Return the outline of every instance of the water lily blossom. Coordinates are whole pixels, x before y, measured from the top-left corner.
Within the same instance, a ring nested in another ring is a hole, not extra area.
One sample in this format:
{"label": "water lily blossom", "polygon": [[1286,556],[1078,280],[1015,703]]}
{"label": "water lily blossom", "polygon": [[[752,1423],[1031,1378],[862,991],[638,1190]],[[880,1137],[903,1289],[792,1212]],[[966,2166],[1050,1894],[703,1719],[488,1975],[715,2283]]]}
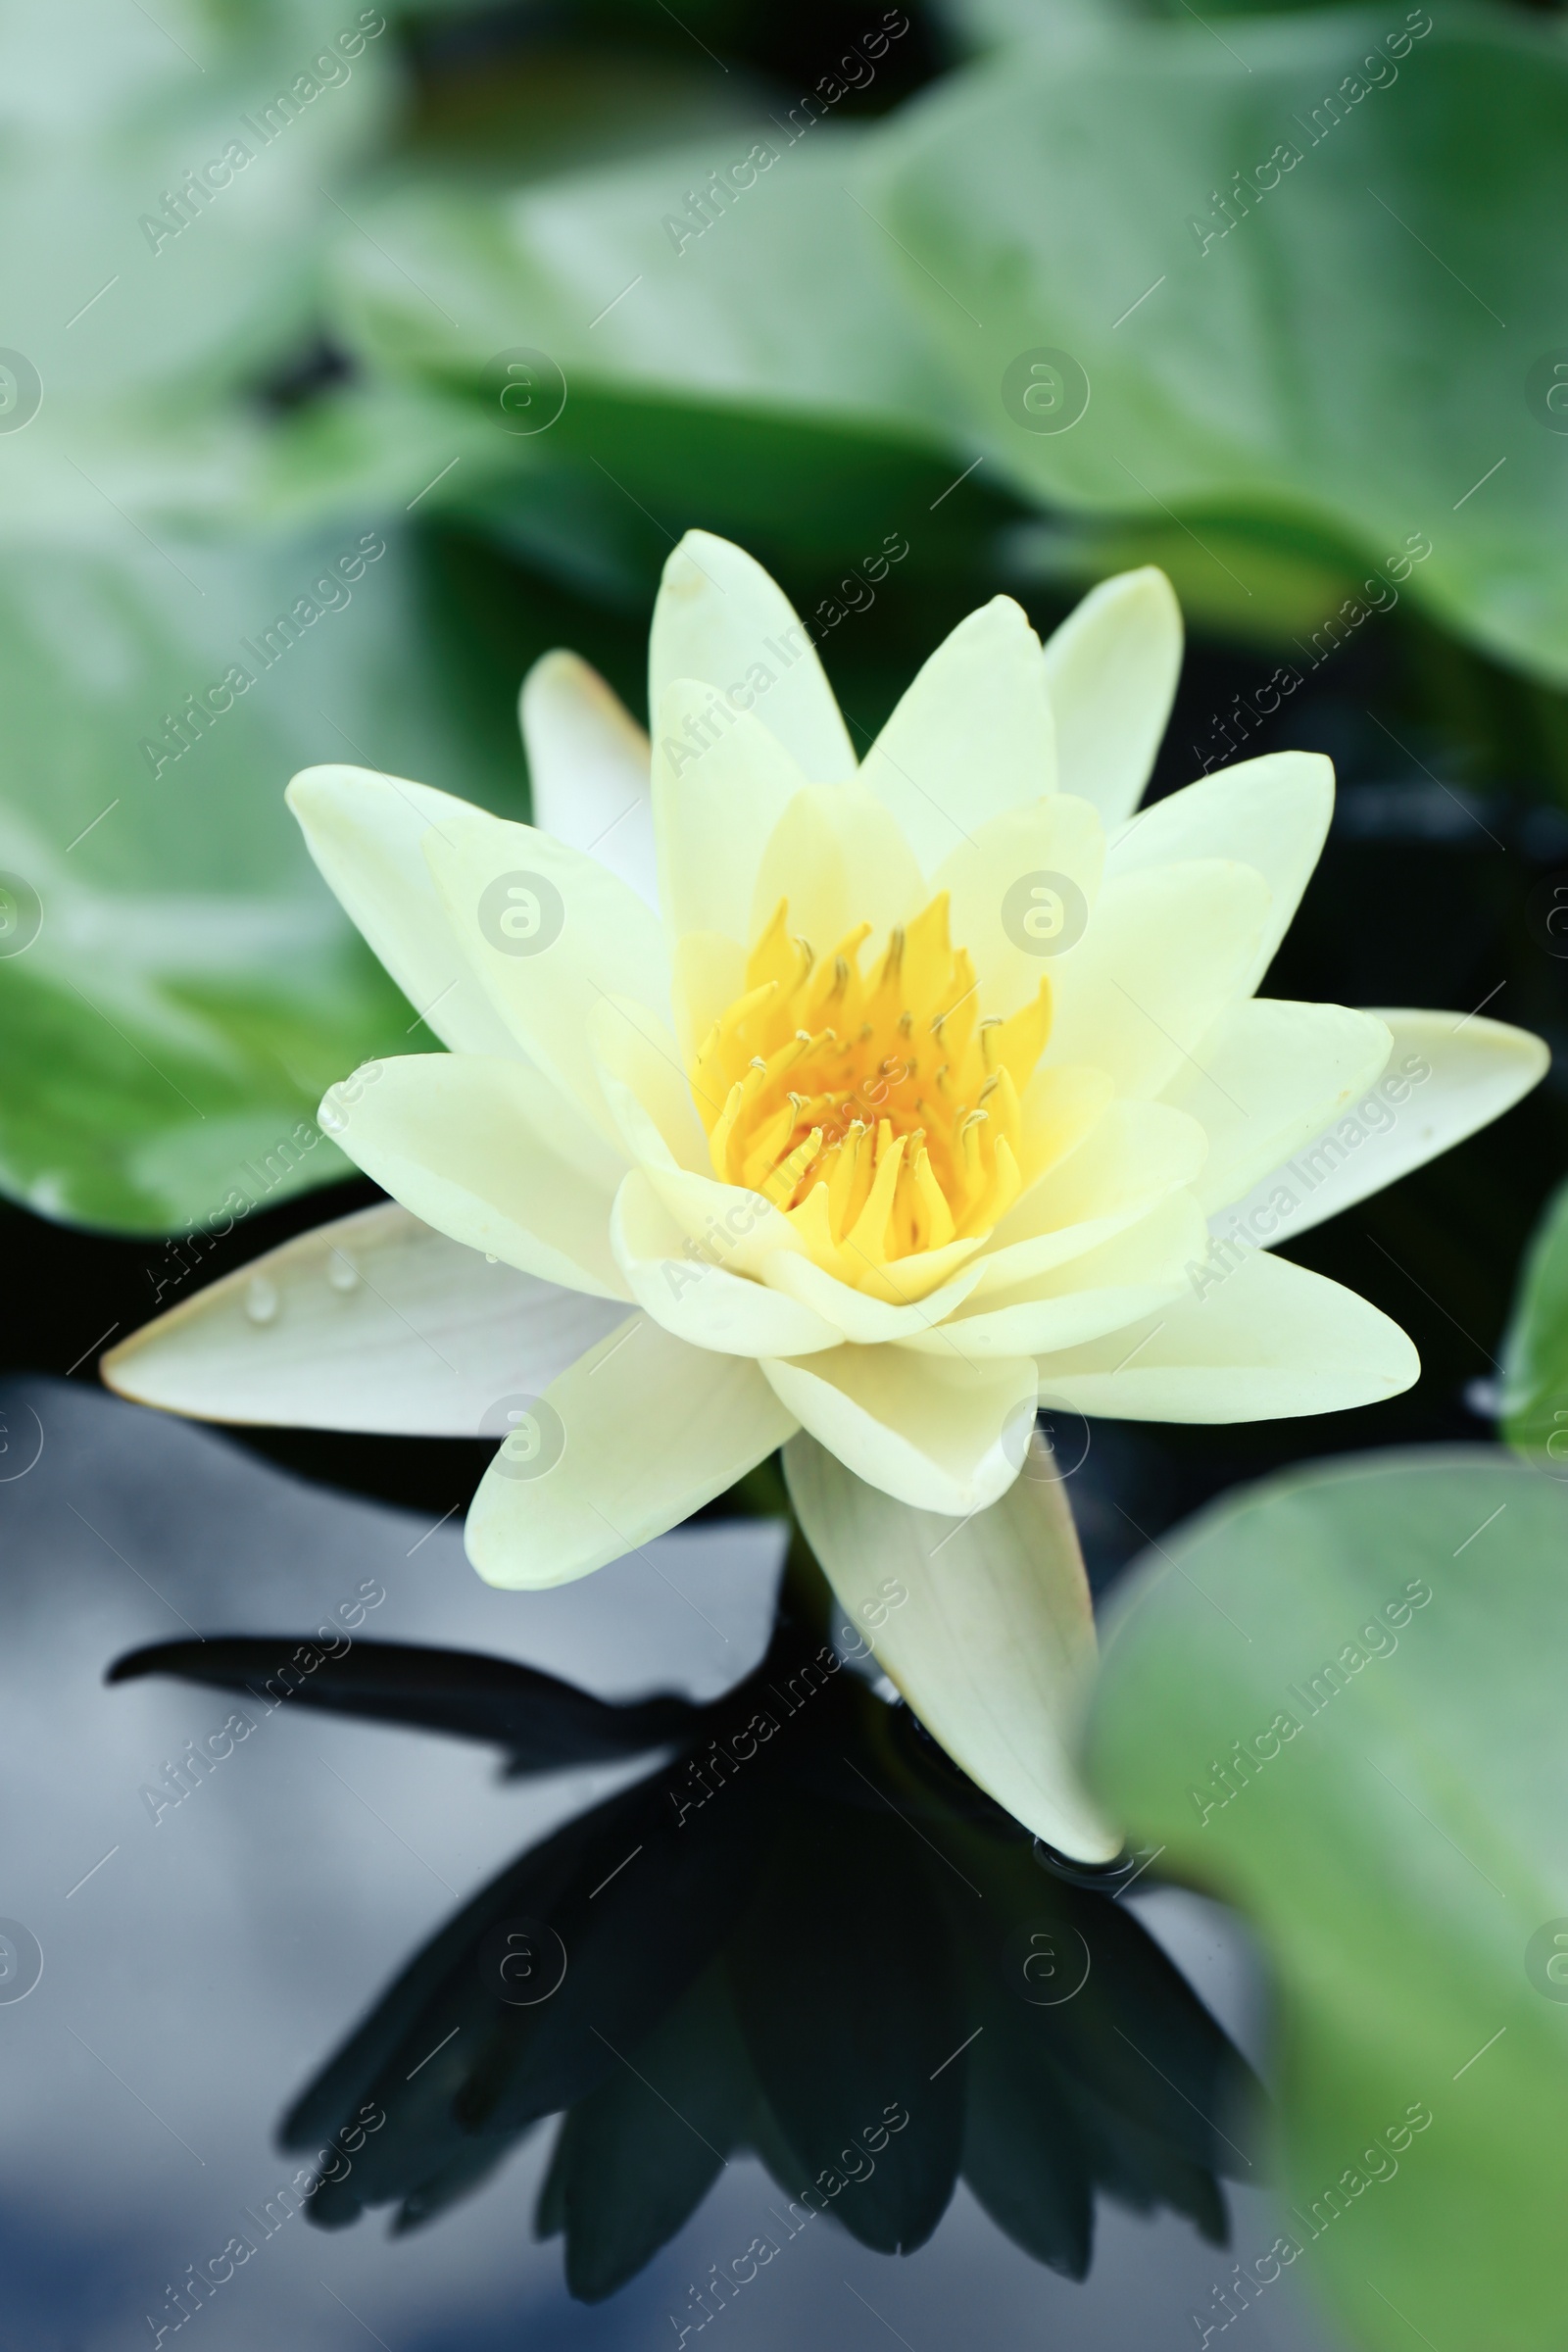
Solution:
{"label": "water lily blossom", "polygon": [[1409,1340],[1373,1305],[1271,1250],[1507,1109],[1544,1070],[1539,1040],[1474,1014],[1354,1010],[1255,995],[1319,856],[1333,805],[1328,760],[1282,753],[1212,773],[1135,815],[1166,721],[1181,658],[1180,613],[1163,574],[1144,569],[1103,583],[1042,647],[1018,605],[1000,596],[953,630],[859,760],[808,636],[775,584],[737,547],[693,532],[669,560],[652,624],[649,743],[595,673],[565,653],[540,662],[521,694],[537,827],[507,821],[422,785],[337,765],[298,775],[288,797],[325,880],[445,1049],[372,1063],[327,1095],[320,1123],[392,1200],[300,1238],[168,1313],[106,1358],[106,1377],[127,1396],[218,1419],[504,1439],[468,1512],[468,1555],[493,1584],[539,1588],[580,1576],[672,1527],[780,1446],[800,1519],[846,1610],[861,1623],[896,1579],[875,1652],[932,1733],[998,1800],[1058,1847],[1103,1860],[1117,1845],[1069,1767],[1074,1715],[1095,1651],[1089,1597],[1058,1466],[1034,1433],[1037,1398],[1084,1416],[1223,1422],[1340,1410],[1394,1396],[1418,1375]]}

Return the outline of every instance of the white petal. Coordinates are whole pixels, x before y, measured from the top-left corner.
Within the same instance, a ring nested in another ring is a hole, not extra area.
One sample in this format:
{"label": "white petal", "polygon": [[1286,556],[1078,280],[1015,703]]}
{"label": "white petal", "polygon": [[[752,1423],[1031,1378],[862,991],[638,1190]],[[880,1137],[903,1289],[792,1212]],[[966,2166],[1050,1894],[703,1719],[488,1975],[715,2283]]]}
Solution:
{"label": "white petal", "polygon": [[650,642],[649,710],[659,714],[666,687],[678,678],[702,679],[727,696],[741,689],[731,708],[755,707],[772,735],[785,746],[809,781],[832,782],[854,774],[855,755],[839,710],[807,630],[770,575],[741,549],[705,531],[688,531],[666,563],[655,610]]}
{"label": "white petal", "polygon": [[714,1022],[745,993],[746,950],[738,939],[710,931],[690,931],[677,937],[674,948],[673,1008],[677,1037],[686,1068],[691,1066]]}
{"label": "white petal", "polygon": [[686,1346],[639,1314],[575,1363],[532,1404],[527,1444],[507,1442],[486,1473],[467,1516],[466,1540],[468,1556],[486,1582],[508,1588],[545,1588],[580,1577],[662,1534],[729,1487],[793,1434],[795,1421],[752,1363]]}
{"label": "white petal", "polygon": [[1160,1094],[1180,1069],[1191,1066],[1200,1042],[1244,988],[1268,912],[1267,886],[1250,866],[1206,860],[1131,874],[1104,885],[1081,942],[1057,959],[1052,973],[1054,1008],[1046,1063],[1083,1064],[1109,1072],[1119,1093],[1145,1097]]}
{"label": "white petal", "polygon": [[867,1483],[920,1509],[963,1515],[997,1500],[1016,1476],[1022,1447],[1006,1444],[1033,1409],[1036,1368],[1029,1358],[967,1363],[956,1352],[937,1359],[895,1347],[846,1347],[828,1353],[796,1360],[764,1359],[761,1369],[796,1419]]}
{"label": "white petal", "polygon": [[[786,1250],[774,1250],[760,1267],[762,1281],[806,1302],[833,1326],[841,1338],[865,1347],[896,1341],[943,1322],[975,1288],[984,1262],[975,1256],[960,1265],[953,1278],[930,1292],[919,1292],[917,1279],[909,1268],[911,1294],[906,1303],[889,1302],[846,1284],[815,1263],[808,1255]],[[895,1260],[886,1270],[888,1281],[897,1285],[906,1278],[904,1262]]]}
{"label": "white petal", "polygon": [[438,1436],[500,1434],[497,1410],[511,1396],[538,1393],[624,1318],[625,1307],[556,1287],[496,1263],[428,1228],[396,1203],[387,1202],[298,1235],[178,1305],[104,1356],[101,1369],[108,1386],[137,1401],[192,1416],[234,1423]]}
{"label": "white petal", "polygon": [[710,688],[684,677],[671,682],[660,701],[653,765],[653,802],[662,909],[673,940],[690,933],[718,933],[749,945],[753,894],[765,848],[790,803],[808,779],[792,756],[761,721],[747,714],[731,719],[696,750],[682,731],[687,716],[702,713],[711,700]]}
{"label": "white petal", "polygon": [[758,938],[783,899],[788,901],[791,932],[808,940],[818,956],[827,954],[863,921],[872,925],[865,952],[874,956],[895,925],[913,919],[931,896],[915,858],[891,811],[858,782],[807,789],[793,799],[769,838],[754,882],[748,938]]}
{"label": "white petal", "polygon": [[1094,1864],[1113,1859],[1121,1839],[1099,1814],[1073,1767],[1078,1726],[1097,1657],[1089,1590],[1062,1487],[1036,1440],[1022,1477],[993,1505],[960,1523],[902,1505],[857,1479],[831,1452],[803,1432],[785,1447],[785,1473],[802,1527],[857,1631],[873,1628],[873,1654],[932,1735],[964,1771],[1029,1830],[1059,1850]]}
{"label": "white petal", "polygon": [[1054,790],[1056,777],[1054,734],[1042,647],[1021,609],[1009,598],[1000,596],[959,623],[917,673],[864,760],[861,780],[892,810],[925,872],[931,875],[961,840],[1004,811]]}
{"label": "white petal", "polygon": [[622,1167],[596,1138],[588,1138],[591,1153],[569,1156],[553,1141],[555,1095],[547,1081],[521,1064],[474,1055],[430,1054],[368,1065],[379,1074],[348,1104],[339,1091],[322,1105],[321,1124],[353,1161],[425,1223],[472,1249],[545,1279],[612,1298],[629,1296],[609,1245],[610,1209]]}
{"label": "white petal", "polygon": [[[1260,1212],[1275,1219],[1266,1229],[1268,1240],[1291,1239],[1397,1180],[1503,1114],[1540,1081],[1551,1061],[1548,1048],[1532,1033],[1485,1018],[1436,1011],[1384,1009],[1376,1015],[1392,1032],[1393,1044],[1383,1078],[1349,1104],[1348,1111],[1260,1181],[1216,1222],[1227,1233],[1239,1222],[1256,1230]],[[1275,1195],[1288,1193],[1292,1204],[1282,1215]]]}
{"label": "white petal", "polygon": [[458,943],[519,1045],[612,1144],[617,1140],[589,1050],[588,1023],[594,1008],[607,998],[624,995],[668,1020],[671,985],[662,926],[648,906],[606,867],[535,828],[492,818],[480,810],[464,809],[461,817],[426,835],[421,846]]}
{"label": "white petal", "polygon": [[1027,1192],[994,1233],[982,1262],[977,1294],[985,1295],[1025,1282],[1095,1248],[1140,1218],[1175,1189],[1192,1184],[1204,1163],[1208,1142],[1199,1121],[1163,1103],[1124,1100],[1111,1102],[1080,1143]]}
{"label": "white petal", "polygon": [[1106,858],[1106,878],[1180,861],[1216,858],[1238,859],[1262,873],[1272,895],[1271,912],[1244,987],[1259,985],[1290,924],[1319,858],[1334,810],[1333,763],[1322,755],[1287,751],[1222,768],[1160,801],[1136,816],[1113,842]]}
{"label": "white petal", "polygon": [[517,1043],[455,940],[419,846],[431,826],[451,830],[454,818],[473,814],[468,805],[428,787],[351,766],[320,765],[295,775],[284,795],[319,871],[379,960],[437,1038],[454,1050],[515,1056]]}
{"label": "white petal", "polygon": [[715,1178],[680,1169],[652,1150],[638,1159],[666,1208],[696,1246],[720,1250],[725,1263],[753,1276],[762,1277],[774,1252],[806,1253],[806,1243],[788,1217],[760,1195]]}
{"label": "white petal", "polygon": [[[649,1160],[710,1174],[712,1161],[676,1043],[665,1026],[648,1008],[622,997],[606,997],[589,1012],[588,1033],[603,1092],[626,1155],[637,1165]],[[724,1105],[715,1102],[711,1112],[715,1118]]]}
{"label": "white petal", "polygon": [[842,1345],[842,1333],[799,1298],[731,1270],[720,1248],[698,1249],[663,1205],[645,1173],[636,1168],[627,1175],[616,1198],[611,1227],[614,1256],[638,1303],[662,1327],[691,1346],[746,1357],[805,1354]]}
{"label": "white petal", "polygon": [[[1098,813],[1087,801],[1058,792],[970,827],[970,836],[944,858],[932,879],[931,890],[949,891],[951,937],[971,954],[985,1013],[1005,1016],[1037,994],[1041,982],[1086,919],[1099,893],[1106,849]],[[1043,925],[1047,936],[1037,940],[1033,933]]]}
{"label": "white petal", "polygon": [[1194,1294],[1138,1324],[1072,1350],[1039,1358],[1040,1396],[1085,1414],[1126,1419],[1199,1423],[1262,1420],[1343,1410],[1384,1400],[1409,1387],[1420,1374],[1416,1350],[1396,1325],[1357,1295],[1285,1260],[1256,1250],[1239,1254],[1228,1273],[1218,1258],[1193,1267]]}
{"label": "white petal", "polygon": [[1092,1250],[1004,1292],[985,1296],[939,1326],[904,1340],[899,1344],[930,1355],[950,1347],[970,1360],[1042,1354],[1076,1346],[1138,1321],[1188,1289],[1187,1265],[1204,1257],[1209,1237],[1202,1213],[1192,1194],[1182,1191],[1151,1209],[1144,1217]]}
{"label": "white petal", "polygon": [[658,905],[651,806],[649,740],[603,678],[576,655],[558,649],[533,663],[519,695],[519,718],[528,761],[534,824],[607,866],[652,906]]}
{"label": "white petal", "polygon": [[1231,1201],[1344,1112],[1374,1083],[1388,1060],[1392,1042],[1387,1025],[1374,1015],[1331,1004],[1253,999],[1231,1007],[1195,1051],[1200,1069],[1183,1062],[1162,1100],[1190,1113],[1208,1133],[1208,1154],[1197,1189],[1206,1210]]}
{"label": "white petal", "polygon": [[1056,725],[1060,787],[1095,804],[1109,826],[1135,808],[1156,757],[1168,717],[1181,664],[1183,636],[1180,609],[1168,579],[1157,568],[1148,567],[1100,582],[1049,639],[1044,650],[1049,689]]}

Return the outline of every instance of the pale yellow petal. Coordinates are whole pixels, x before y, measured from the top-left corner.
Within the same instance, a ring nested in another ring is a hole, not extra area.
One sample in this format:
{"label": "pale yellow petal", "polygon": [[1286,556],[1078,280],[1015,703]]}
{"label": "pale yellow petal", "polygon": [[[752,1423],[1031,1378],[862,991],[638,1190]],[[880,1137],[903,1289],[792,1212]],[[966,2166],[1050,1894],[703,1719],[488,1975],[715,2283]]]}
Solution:
{"label": "pale yellow petal", "polygon": [[796,1360],[765,1359],[761,1368],[792,1415],[860,1478],[916,1508],[964,1515],[997,1500],[1016,1475],[1021,1451],[1006,1445],[1035,1396],[1035,1367],[1029,1358],[967,1363],[956,1355],[932,1359],[899,1347],[851,1347]]}
{"label": "pale yellow petal", "polygon": [[174,1306],[104,1356],[100,1370],[108,1386],[134,1401],[198,1418],[242,1424],[450,1437],[498,1433],[497,1416],[509,1396],[539,1392],[624,1318],[624,1305],[555,1286],[498,1263],[431,1229],[396,1203],[383,1203],[297,1235]]}
{"label": "pale yellow petal", "polygon": [[630,1170],[616,1198],[611,1223],[612,1247],[631,1293],[646,1312],[670,1333],[692,1346],[745,1357],[807,1354],[843,1345],[843,1335],[805,1301],[735,1271],[720,1244],[695,1245],[661,1200],[644,1171]]}
{"label": "pale yellow petal", "polygon": [[1198,1423],[1255,1421],[1344,1410],[1385,1400],[1410,1387],[1421,1370],[1415,1349],[1402,1331],[1370,1303],[1331,1281],[1263,1251],[1215,1251],[1193,1267],[1191,1294],[1145,1320],[1081,1348],[1038,1358],[1041,1396],[1090,1416]]}
{"label": "pale yellow petal", "polygon": [[468,805],[427,786],[351,766],[321,764],[296,774],[284,795],[319,871],[364,938],[433,1035],[454,1050],[511,1056],[517,1054],[517,1042],[463,953],[432,881],[420,845],[432,826],[453,835],[457,823],[474,813]]}
{"label": "pale yellow petal", "polygon": [[1060,956],[1081,936],[1101,886],[1106,845],[1098,813],[1088,801],[1060,792],[1027,803],[969,828],[969,839],[959,842],[938,866],[931,888],[949,891],[952,937],[965,946],[972,957],[985,1014],[1006,1016],[1037,994],[1042,977],[1050,979]]}
{"label": "pale yellow petal", "polygon": [[845,725],[808,633],[781,590],[761,566],[742,549],[706,531],[688,531],[667,561],[655,609],[650,642],[649,710],[659,713],[666,688],[679,678],[704,681],[718,692],[731,710],[755,709],[774,738],[786,748],[808,781],[832,782],[854,775],[857,761]]}
{"label": "pale yellow petal", "polygon": [[587,1035],[590,1015],[607,997],[625,996],[668,1021],[671,983],[664,935],[658,918],[633,891],[598,862],[536,829],[467,810],[423,838],[422,850],[460,947],[518,1044],[611,1142],[616,1133],[600,1090]]}
{"label": "pale yellow petal", "polygon": [[557,649],[534,662],[519,692],[519,719],[528,761],[534,824],[607,866],[652,906],[658,907],[658,892],[652,824],[649,740],[603,678],[575,654]]}
{"label": "pale yellow petal", "polygon": [[904,1339],[899,1344],[930,1355],[953,1349],[968,1360],[1042,1354],[1077,1346],[1134,1323],[1189,1291],[1189,1266],[1203,1260],[1208,1239],[1206,1223],[1196,1200],[1186,1191],[1171,1195],[1136,1222],[1091,1250],[1013,1288],[972,1301],[939,1327]]}
{"label": "pale yellow petal", "polygon": [[1284,752],[1238,763],[1200,779],[1146,808],[1113,840],[1106,861],[1106,878],[1198,858],[1237,859],[1260,871],[1271,892],[1271,909],[1246,986],[1259,985],[1290,924],[1319,858],[1333,812],[1335,791],[1333,763],[1319,753]]}
{"label": "pale yellow petal", "polygon": [[[706,1134],[698,1115],[678,1047],[666,1026],[653,1012],[633,1000],[607,996],[590,1011],[587,1031],[604,1094],[627,1156],[639,1164],[650,1156],[696,1172],[710,1173],[711,1163]],[[715,1118],[723,1104],[714,1103],[711,1110]]]}
{"label": "pale yellow petal", "polygon": [[610,1247],[608,1217],[623,1165],[594,1138],[591,1152],[568,1157],[560,1146],[554,1091],[539,1074],[518,1063],[466,1054],[426,1054],[370,1064],[375,1082],[362,1084],[352,1102],[340,1088],[322,1103],[321,1124],[351,1159],[422,1221],[470,1248],[552,1282],[614,1298],[628,1296]]}
{"label": "pale yellow petal", "polygon": [[1374,1015],[1332,1004],[1254,998],[1230,1007],[1196,1050],[1196,1065],[1182,1063],[1161,1099],[1200,1122],[1208,1137],[1208,1152],[1198,1189],[1206,1210],[1234,1200],[1364,1096],[1388,1061],[1392,1040],[1386,1024]]}
{"label": "pale yellow petal", "polygon": [[1550,1064],[1545,1042],[1527,1031],[1470,1013],[1385,1009],[1373,1016],[1387,1026],[1393,1041],[1384,1073],[1286,1160],[1263,1176],[1215,1222],[1225,1232],[1240,1228],[1272,1242],[1295,1237],[1388,1186],[1502,1115],[1538,1084]]}
{"label": "pale yellow petal", "polygon": [[[763,1281],[808,1304],[834,1327],[842,1339],[867,1346],[893,1342],[944,1322],[975,1288],[984,1261],[972,1256],[939,1287],[906,1300],[887,1299],[847,1284],[802,1253],[776,1250],[760,1269]],[[887,1270],[890,1281],[897,1283],[907,1268],[912,1279],[927,1272],[920,1258],[895,1262]]]}
{"label": "pale yellow petal", "polygon": [[1167,577],[1155,567],[1147,567],[1107,579],[1094,588],[1045,644],[1045,664],[1056,727],[1060,788],[1094,803],[1108,826],[1135,808],[1152,767],[1168,718],[1181,664],[1183,636],[1180,609]]}
{"label": "pale yellow petal", "polygon": [[1079,1725],[1097,1662],[1090,1593],[1064,1491],[1036,1441],[1021,1475],[998,1502],[961,1522],[911,1508],[863,1484],[828,1449],[803,1431],[785,1448],[786,1477],[801,1523],[852,1624],[931,1735],[975,1782],[1029,1830],[1062,1852],[1097,1865],[1113,1859],[1121,1842],[1082,1786],[1075,1764]]}
{"label": "pale yellow petal", "polygon": [[861,780],[892,810],[926,874],[934,871],[961,841],[990,819],[1056,788],[1055,741],[1043,652],[1024,612],[1011,598],[998,597],[962,621],[924,663],[862,762]]}
{"label": "pale yellow petal", "polygon": [[788,903],[790,933],[808,940],[820,956],[862,922],[870,924],[873,950],[880,950],[893,926],[912,921],[932,895],[894,814],[865,787],[855,782],[803,790],[790,802],[768,839],[753,883],[747,938],[759,938],[782,900]]}
{"label": "pale yellow petal", "polygon": [[569,1582],[647,1544],[721,1494],[793,1434],[796,1423],[754,1364],[687,1346],[639,1313],[575,1363],[530,1404],[519,1442],[507,1441],[483,1478],[466,1519],[467,1555],[486,1582],[500,1587],[536,1589]]}
{"label": "pale yellow petal", "polygon": [[1109,1073],[1121,1094],[1149,1097],[1161,1093],[1178,1071],[1198,1059],[1196,1051],[1223,1010],[1244,994],[1270,905],[1266,885],[1253,868],[1214,860],[1135,873],[1104,884],[1083,939],[1053,965],[1054,1022],[1047,1062],[1088,1065]]}
{"label": "pale yellow petal", "polygon": [[982,1263],[976,1297],[1021,1284],[1093,1249],[1141,1217],[1171,1192],[1192,1184],[1204,1164],[1208,1142],[1198,1120],[1161,1102],[1121,1100],[1111,1102],[1079,1143],[1020,1200],[993,1235]]}
{"label": "pale yellow petal", "polygon": [[683,678],[667,687],[661,703],[653,762],[653,803],[662,907],[672,941],[692,932],[718,933],[749,946],[753,895],[766,846],[795,796],[806,789],[807,777],[784,748],[756,717],[728,715],[722,724],[706,719],[711,689]]}

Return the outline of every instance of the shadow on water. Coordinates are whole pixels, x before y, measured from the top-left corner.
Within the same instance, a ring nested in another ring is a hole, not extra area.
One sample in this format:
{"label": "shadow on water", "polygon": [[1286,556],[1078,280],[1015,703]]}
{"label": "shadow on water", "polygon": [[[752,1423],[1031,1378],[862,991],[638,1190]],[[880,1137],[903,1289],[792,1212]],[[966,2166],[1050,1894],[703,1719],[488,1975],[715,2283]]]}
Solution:
{"label": "shadow on water", "polygon": [[[508,1778],[654,1757],[653,1770],[522,1853],[416,1952],[283,2118],[282,2146],[319,2152],[310,2218],[332,2230],[389,2203],[397,2233],[426,2225],[492,2175],[525,2132],[553,2113],[563,2117],[533,2221],[538,2236],[562,2235],[569,2291],[594,2302],[623,2286],[693,2215],[732,2156],[755,2152],[779,2187],[776,2236],[753,2240],[734,2277],[825,2211],[868,2248],[907,2253],[932,2235],[961,2177],[998,2228],[1032,2257],[1074,2279],[1089,2274],[1097,2195],[1145,2213],[1168,2206],[1217,2244],[1229,2230],[1219,2180],[1253,2172],[1260,2090],[1245,2062],[1162,1950],[1114,1895],[1043,1867],[1028,1836],[950,1764],[903,1705],[889,1705],[785,1609],[760,1666],[720,1701],[700,1707],[670,1696],[613,1705],[538,1670],[494,1656],[361,1642],[337,1655],[304,1639],[281,1676],[291,1703],[494,1744]],[[276,1702],[280,1642],[220,1637],[137,1649],[110,1669],[111,1682],[166,1674]]]}

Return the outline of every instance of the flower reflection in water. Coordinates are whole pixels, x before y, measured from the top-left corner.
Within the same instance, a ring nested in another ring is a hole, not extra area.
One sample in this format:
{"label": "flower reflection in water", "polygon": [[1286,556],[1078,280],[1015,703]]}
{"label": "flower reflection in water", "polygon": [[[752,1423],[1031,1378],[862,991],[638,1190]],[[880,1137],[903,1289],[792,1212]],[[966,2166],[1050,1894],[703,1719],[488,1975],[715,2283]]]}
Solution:
{"label": "flower reflection in water", "polygon": [[[283,2119],[284,2147],[319,2149],[370,2101],[388,2118],[344,2179],[322,2179],[306,2209],[330,2229],[391,2202],[395,2232],[427,2223],[494,2173],[523,2132],[558,2111],[563,2119],[534,2218],[539,2235],[564,2235],[567,2285],[584,2301],[613,2294],[685,2225],[731,2158],[752,2151],[778,2183],[769,2235],[734,2252],[727,2283],[748,2279],[813,2218],[829,2213],[868,2248],[907,2253],[931,2236],[960,2177],[1006,2236],[1042,2263],[1077,2279],[1089,2272],[1097,2192],[1143,2213],[1169,2206],[1218,2244],[1228,2236],[1220,2177],[1257,2179],[1249,2127],[1260,2097],[1248,2066],[1152,1936],[1113,1895],[1040,1867],[1027,1835],[949,1763],[903,1706],[889,1707],[850,1669],[824,1674],[818,1637],[785,1606],[761,1665],[721,1701],[610,1704],[535,1669],[494,1657],[366,1642],[299,1676],[293,1703],[495,1743],[511,1776],[658,1756],[654,1770],[532,1846],[455,1915],[410,1962]],[[161,1643],[119,1661],[111,1680],[165,1673],[241,1692],[276,1674],[277,1638]]]}

